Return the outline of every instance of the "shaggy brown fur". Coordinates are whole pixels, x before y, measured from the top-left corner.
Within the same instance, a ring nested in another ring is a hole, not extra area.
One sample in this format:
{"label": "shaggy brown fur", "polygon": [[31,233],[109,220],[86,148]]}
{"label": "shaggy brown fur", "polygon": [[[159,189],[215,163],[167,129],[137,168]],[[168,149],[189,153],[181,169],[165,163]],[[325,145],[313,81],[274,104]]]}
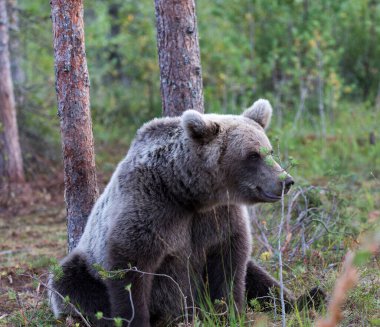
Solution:
{"label": "shaggy brown fur", "polygon": [[[271,158],[271,145],[264,131],[270,120],[272,110],[267,100],[259,100],[241,116],[223,115],[202,115],[192,110],[186,111],[182,117],[157,119],[143,126],[139,131],[126,157],[119,165],[106,189],[93,208],[84,233],[77,248],[62,263],[64,277],[58,280],[50,279],[51,286],[63,295],[67,295],[90,317],[100,310],[107,316],[125,318],[125,325],[140,327],[166,325],[185,314],[181,292],[186,296],[188,307],[198,306],[207,293],[212,300],[233,298],[236,310],[241,311],[246,303],[245,294],[250,298],[268,295],[269,289],[279,284],[250,260],[251,248],[251,234],[245,204],[277,201],[281,196],[284,170]],[[122,277],[101,280],[93,264],[99,264],[109,271],[126,270]],[[52,292],[51,305],[56,316],[70,312],[62,301]],[[286,193],[294,182],[288,174],[285,180]],[[286,293],[289,302],[293,301],[292,295]],[[131,296],[125,288],[131,284]],[[138,271],[132,271],[129,267],[135,267]],[[106,324],[104,320],[96,323]]]}

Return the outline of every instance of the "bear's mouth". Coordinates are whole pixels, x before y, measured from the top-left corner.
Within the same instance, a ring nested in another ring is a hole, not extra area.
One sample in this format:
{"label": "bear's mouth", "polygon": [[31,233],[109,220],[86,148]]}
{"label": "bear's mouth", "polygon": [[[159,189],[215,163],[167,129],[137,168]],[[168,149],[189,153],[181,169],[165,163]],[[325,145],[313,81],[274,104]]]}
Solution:
{"label": "bear's mouth", "polygon": [[277,195],[269,192],[264,191],[261,187],[257,186],[257,189],[260,195],[263,199],[264,200],[269,202],[273,202],[277,201],[281,199],[281,195]]}

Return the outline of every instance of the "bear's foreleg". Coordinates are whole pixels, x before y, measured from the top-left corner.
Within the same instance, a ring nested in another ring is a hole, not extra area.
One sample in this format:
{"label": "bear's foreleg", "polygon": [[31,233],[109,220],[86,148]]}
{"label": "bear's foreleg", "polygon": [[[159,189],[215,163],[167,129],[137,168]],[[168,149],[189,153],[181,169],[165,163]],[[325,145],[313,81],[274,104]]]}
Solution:
{"label": "bear's foreleg", "polygon": [[[260,302],[263,311],[271,310],[274,305],[279,306],[280,302],[280,285],[278,281],[273,278],[270,274],[251,260],[247,265],[246,284],[247,302],[250,306],[252,298]],[[314,307],[318,308],[320,306],[324,303],[326,296],[325,292],[321,288],[316,287],[307,292],[296,299],[288,289],[284,287],[285,312],[290,313],[296,305],[300,311],[305,307],[313,308]]]}
{"label": "bear's foreleg", "polygon": [[[279,305],[280,285],[278,281],[273,278],[270,274],[251,260],[250,260],[247,265],[246,283],[247,303],[250,305],[252,299],[256,299],[260,304],[264,311],[272,309],[274,304]],[[295,299],[291,292],[284,287],[284,296],[286,312],[287,311],[291,310],[292,304],[295,303]]]}
{"label": "bear's foreleg", "polygon": [[206,273],[206,282],[212,302],[223,299],[229,304],[232,296],[233,304],[235,308],[240,313],[244,307],[245,300],[244,297],[245,287],[246,265],[248,260],[249,250],[248,243],[243,235],[237,235],[232,237],[225,243],[214,248],[207,256]]}
{"label": "bear's foreleg", "polygon": [[143,247],[137,248],[120,243],[123,239],[114,239],[110,245],[109,251],[107,268],[113,277],[106,280],[108,290],[110,297],[112,318],[119,317],[123,319],[123,326],[134,327],[149,327],[150,323],[149,302],[150,302],[153,276],[159,265],[162,260],[161,251],[159,247],[155,247],[152,241],[148,242],[152,244],[145,253]]}
{"label": "bear's foreleg", "polygon": [[123,278],[111,279],[107,280],[107,284],[110,296],[112,316],[113,318],[119,317],[124,319],[123,326],[144,327],[150,327],[149,306],[149,302],[152,280],[152,276],[136,272],[127,272]]}

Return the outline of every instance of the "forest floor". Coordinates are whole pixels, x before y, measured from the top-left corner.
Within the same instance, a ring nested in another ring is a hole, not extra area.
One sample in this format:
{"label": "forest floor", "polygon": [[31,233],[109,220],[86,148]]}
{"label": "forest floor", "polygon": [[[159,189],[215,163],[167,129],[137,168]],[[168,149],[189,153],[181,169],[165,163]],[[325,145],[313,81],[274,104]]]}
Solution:
{"label": "forest floor", "polygon": [[[19,213],[5,212],[0,217],[0,326],[33,326],[72,325],[67,321],[56,321],[47,306],[45,285],[47,278],[48,267],[65,255],[66,249],[65,210],[63,201],[52,197],[45,193],[45,199],[29,206],[27,211],[21,207]],[[328,293],[332,291],[335,280],[338,275],[347,249],[355,247],[353,240],[346,239],[345,247],[338,249],[334,247],[322,250],[317,248],[311,249],[305,256],[294,258],[285,264],[285,276],[286,286],[299,294],[316,285],[323,287]],[[343,311],[346,323],[341,326],[380,326],[380,257],[376,256],[361,269],[361,274],[358,286],[352,291]],[[230,324],[242,326],[277,326],[281,324],[279,316],[249,312],[242,323]],[[288,315],[287,326],[312,326],[315,318],[323,312],[309,311]],[[276,261],[266,256],[268,252],[261,246],[256,246],[254,250],[255,255],[266,268],[274,273],[276,272]],[[376,210],[369,215],[370,220],[379,219],[380,211]],[[204,326],[223,325],[208,317],[208,321]],[[380,187],[380,183],[376,182],[368,187],[376,192]],[[375,201],[380,201],[380,196]]]}
{"label": "forest floor", "polygon": [[51,325],[54,321],[46,306],[46,296],[43,284],[47,279],[48,267],[55,262],[55,258],[62,258],[66,253],[65,209],[62,194],[58,196],[59,191],[63,192],[62,182],[57,182],[57,192],[49,192],[50,190],[40,186],[36,189],[32,186],[33,197],[27,196],[27,203],[13,203],[7,210],[0,213],[0,326],[44,326]]}
{"label": "forest floor", "polygon": [[[65,226],[65,218],[62,210],[55,208],[46,208],[43,211],[38,209],[31,214],[4,219],[0,219],[0,227],[2,231],[0,251],[1,260],[0,283],[0,326],[3,321],[7,321],[11,326],[13,320],[7,320],[14,315],[20,315],[24,321],[26,326],[35,319],[31,311],[37,313],[40,306],[44,299],[43,292],[44,288],[34,278],[41,278],[42,283],[46,281],[47,268],[53,263],[52,258],[63,257],[65,253],[66,243]],[[17,326],[17,320],[13,322]]]}

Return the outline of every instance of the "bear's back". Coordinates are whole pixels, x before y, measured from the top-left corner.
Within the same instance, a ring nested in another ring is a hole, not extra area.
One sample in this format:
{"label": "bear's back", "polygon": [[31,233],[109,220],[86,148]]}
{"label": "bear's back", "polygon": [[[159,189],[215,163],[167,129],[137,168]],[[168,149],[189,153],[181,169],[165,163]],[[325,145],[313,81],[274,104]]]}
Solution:
{"label": "bear's back", "polygon": [[97,263],[103,265],[106,256],[107,234],[112,223],[112,218],[116,216],[121,207],[117,204],[121,204],[122,197],[117,180],[120,165],[113,175],[110,181],[101,195],[96,202],[88,218],[84,232],[77,247],[81,251],[85,252],[88,256],[89,263],[92,264]]}
{"label": "bear's back", "polygon": [[127,204],[126,199],[129,193],[133,194],[144,182],[139,175],[142,167],[160,166],[167,161],[165,158],[160,158],[160,153],[170,156],[170,144],[178,143],[178,138],[181,137],[182,131],[179,118],[159,118],[151,121],[145,124],[137,131],[136,136],[125,158],[120,162],[111,179],[103,192],[96,202],[90,214],[83,234],[77,247],[81,251],[87,253],[90,264],[97,263],[103,265],[106,257],[106,250],[108,234],[120,213]]}

